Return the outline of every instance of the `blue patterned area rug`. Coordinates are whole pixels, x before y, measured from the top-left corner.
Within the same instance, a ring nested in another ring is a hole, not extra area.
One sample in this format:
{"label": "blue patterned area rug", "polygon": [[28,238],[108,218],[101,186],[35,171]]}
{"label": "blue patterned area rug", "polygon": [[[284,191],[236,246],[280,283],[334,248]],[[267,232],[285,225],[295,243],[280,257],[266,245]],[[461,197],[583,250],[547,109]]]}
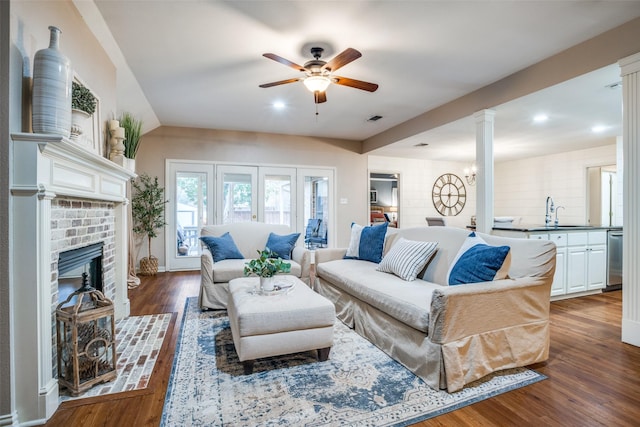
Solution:
{"label": "blue patterned area rug", "polygon": [[311,352],[257,360],[253,375],[243,375],[243,368],[235,351],[226,311],[200,312],[196,298],[188,298],[162,415],[161,426],[406,426],[462,407],[498,394],[542,380],[546,377],[534,371],[523,368],[504,371],[472,384],[453,394],[432,389],[407,369],[340,322],[336,321],[333,345],[328,362],[318,362],[315,353]]}

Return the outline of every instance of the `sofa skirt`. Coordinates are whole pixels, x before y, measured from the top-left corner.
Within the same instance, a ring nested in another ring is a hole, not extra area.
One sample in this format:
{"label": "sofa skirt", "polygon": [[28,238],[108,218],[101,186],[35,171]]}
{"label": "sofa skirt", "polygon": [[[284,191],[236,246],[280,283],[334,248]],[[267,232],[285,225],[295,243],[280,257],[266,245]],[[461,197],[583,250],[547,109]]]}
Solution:
{"label": "sofa skirt", "polygon": [[316,277],[315,287],[316,291],[334,303],[337,317],[344,323],[422,379],[431,387],[435,389],[443,389],[447,388],[441,345],[432,343],[424,332],[415,329],[401,322],[325,281],[320,277]]}

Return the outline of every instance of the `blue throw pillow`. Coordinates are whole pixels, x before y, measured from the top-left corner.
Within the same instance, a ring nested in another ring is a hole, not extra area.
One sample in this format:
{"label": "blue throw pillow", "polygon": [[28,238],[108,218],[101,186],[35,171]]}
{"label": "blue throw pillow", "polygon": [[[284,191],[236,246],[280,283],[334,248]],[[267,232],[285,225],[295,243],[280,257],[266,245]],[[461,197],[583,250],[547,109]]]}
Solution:
{"label": "blue throw pillow", "polygon": [[228,232],[219,237],[207,236],[199,237],[207,246],[212,255],[214,262],[218,262],[227,259],[243,259],[245,258],[240,252],[236,246],[234,240]]}
{"label": "blue throw pillow", "polygon": [[354,259],[365,260],[377,263],[381,263],[387,229],[388,224],[386,222],[379,225],[363,227],[352,222],[352,230],[350,244],[344,259]]}
{"label": "blue throw pillow", "polygon": [[284,260],[290,260],[292,251],[293,250],[300,235],[300,233],[295,233],[287,235],[277,235],[271,232],[266,243],[266,248],[275,253],[276,255]]}
{"label": "blue throw pillow", "polygon": [[490,281],[494,280],[498,272],[502,267],[510,251],[510,246],[490,246],[485,243],[483,239],[471,233],[463,245],[455,260],[448,277],[448,285],[454,285]]}

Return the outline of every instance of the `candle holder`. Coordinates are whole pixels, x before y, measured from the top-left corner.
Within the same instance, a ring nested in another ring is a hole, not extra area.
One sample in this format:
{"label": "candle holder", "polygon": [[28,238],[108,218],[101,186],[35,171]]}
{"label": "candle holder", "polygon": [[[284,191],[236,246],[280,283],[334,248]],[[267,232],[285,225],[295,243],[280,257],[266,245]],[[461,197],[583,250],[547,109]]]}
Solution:
{"label": "candle holder", "polygon": [[125,136],[125,129],[119,126],[119,122],[116,120],[111,120],[109,123],[110,128],[109,132],[110,136],[109,142],[110,146],[110,151],[109,156],[110,160],[120,165],[120,166],[124,166],[125,162],[125,158],[124,154],[125,148],[124,142]]}

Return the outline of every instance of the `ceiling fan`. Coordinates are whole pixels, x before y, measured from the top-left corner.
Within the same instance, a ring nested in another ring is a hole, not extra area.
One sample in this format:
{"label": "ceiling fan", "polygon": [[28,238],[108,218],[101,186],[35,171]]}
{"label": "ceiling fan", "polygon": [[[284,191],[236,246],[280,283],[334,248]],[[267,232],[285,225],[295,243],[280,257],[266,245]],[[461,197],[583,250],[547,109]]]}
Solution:
{"label": "ceiling fan", "polygon": [[320,59],[324,49],[320,47],[312,47],[310,50],[314,59],[307,62],[302,66],[288,60],[272,53],[265,53],[263,56],[304,73],[305,77],[294,78],[258,85],[263,88],[267,88],[279,85],[303,81],[305,87],[314,94],[314,102],[317,104],[326,102],[326,90],[331,83],[347,86],[371,92],[375,92],[379,88],[377,84],[367,82],[334,75],[333,72],[362,56],[360,52],[352,48],[348,48],[327,62]]}

